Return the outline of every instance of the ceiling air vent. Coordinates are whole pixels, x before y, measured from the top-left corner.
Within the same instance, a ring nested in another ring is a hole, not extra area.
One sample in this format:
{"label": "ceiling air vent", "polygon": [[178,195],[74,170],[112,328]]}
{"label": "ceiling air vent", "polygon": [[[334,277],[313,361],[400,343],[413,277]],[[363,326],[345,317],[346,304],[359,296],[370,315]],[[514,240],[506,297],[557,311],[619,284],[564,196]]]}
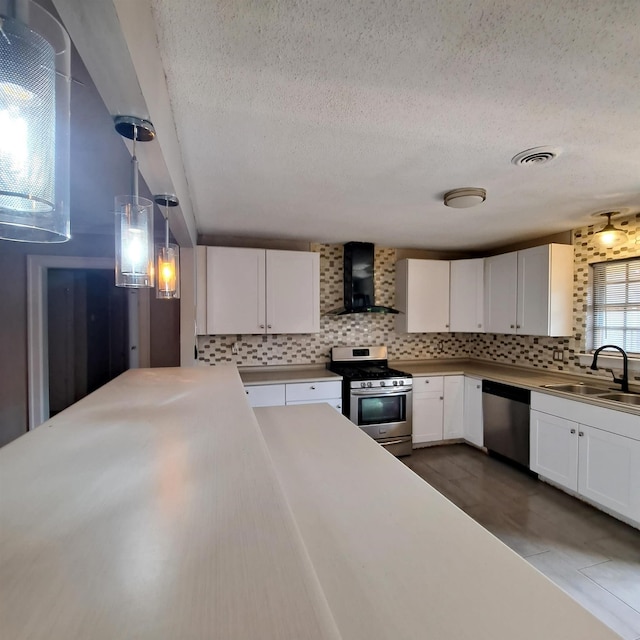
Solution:
{"label": "ceiling air vent", "polygon": [[559,155],[561,149],[552,147],[535,147],[519,153],[513,157],[511,161],[514,165],[523,166],[544,164],[554,159]]}

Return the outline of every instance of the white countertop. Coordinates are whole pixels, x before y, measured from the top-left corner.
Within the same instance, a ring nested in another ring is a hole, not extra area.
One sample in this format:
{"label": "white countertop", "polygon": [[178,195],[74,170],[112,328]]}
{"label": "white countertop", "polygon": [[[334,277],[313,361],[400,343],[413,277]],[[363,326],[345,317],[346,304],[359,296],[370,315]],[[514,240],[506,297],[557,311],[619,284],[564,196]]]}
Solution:
{"label": "white countertop", "polygon": [[247,386],[267,384],[275,384],[309,382],[324,381],[341,381],[343,377],[330,371],[322,365],[307,366],[305,365],[291,366],[247,367],[240,367],[239,371],[242,382]]}
{"label": "white countertop", "polygon": [[613,640],[613,633],[339,414],[323,404],[258,410],[260,428],[248,404],[234,365],[205,368],[131,370],[0,451],[0,637],[12,640],[150,638],[322,640],[386,638],[480,639]]}

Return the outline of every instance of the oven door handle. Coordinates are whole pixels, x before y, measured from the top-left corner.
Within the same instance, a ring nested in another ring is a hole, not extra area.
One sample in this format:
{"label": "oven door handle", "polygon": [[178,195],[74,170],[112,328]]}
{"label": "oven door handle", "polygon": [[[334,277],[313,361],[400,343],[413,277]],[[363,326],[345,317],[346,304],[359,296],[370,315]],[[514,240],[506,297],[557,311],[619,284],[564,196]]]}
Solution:
{"label": "oven door handle", "polygon": [[353,396],[358,396],[397,395],[406,395],[411,392],[411,389],[405,388],[401,389],[391,388],[386,389],[382,388],[371,389],[351,390],[350,394]]}

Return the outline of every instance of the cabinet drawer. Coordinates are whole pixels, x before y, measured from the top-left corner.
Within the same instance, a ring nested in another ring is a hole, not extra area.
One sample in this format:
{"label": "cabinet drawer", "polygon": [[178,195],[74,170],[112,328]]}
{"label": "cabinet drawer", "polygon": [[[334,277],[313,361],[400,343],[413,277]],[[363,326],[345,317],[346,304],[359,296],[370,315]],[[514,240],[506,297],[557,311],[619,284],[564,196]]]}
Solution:
{"label": "cabinet drawer", "polygon": [[342,393],[342,384],[340,380],[334,381],[312,382],[286,384],[286,402],[315,401],[333,399],[341,397]]}
{"label": "cabinet drawer", "polygon": [[286,406],[299,405],[311,404],[322,403],[327,403],[335,409],[340,413],[342,413],[342,402],[340,398],[333,398],[329,399],[319,399],[299,401],[288,401]]}
{"label": "cabinet drawer", "polygon": [[427,377],[413,377],[413,396],[425,393],[443,392],[444,388],[444,380],[443,376],[431,376]]}
{"label": "cabinet drawer", "polygon": [[285,384],[276,384],[274,385],[264,385],[246,386],[245,390],[250,406],[254,407],[271,406],[285,406]]}

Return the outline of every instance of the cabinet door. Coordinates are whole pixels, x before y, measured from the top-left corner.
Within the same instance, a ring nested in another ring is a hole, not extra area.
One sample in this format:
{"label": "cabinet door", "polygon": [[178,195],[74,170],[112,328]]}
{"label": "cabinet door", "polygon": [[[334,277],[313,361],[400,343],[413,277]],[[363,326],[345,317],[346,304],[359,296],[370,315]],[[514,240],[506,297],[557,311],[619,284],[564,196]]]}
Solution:
{"label": "cabinet door", "polygon": [[396,329],[401,332],[415,332],[424,333],[449,331],[449,261],[433,260],[408,259],[399,261],[396,265],[396,305],[401,314],[396,317]]}
{"label": "cabinet door", "polygon": [[206,308],[207,302],[207,247],[203,246],[197,246],[196,249],[195,279],[196,283],[195,291],[196,303],[196,335],[207,335],[207,312]]}
{"label": "cabinet door", "polygon": [[571,490],[576,491],[578,487],[578,424],[565,419],[532,410],[530,416],[530,467],[532,471]]}
{"label": "cabinet door", "polygon": [[549,245],[518,251],[518,293],[517,310],[516,333],[524,335],[548,335],[549,329],[549,284],[550,268]]}
{"label": "cabinet door", "polygon": [[274,384],[272,385],[259,385],[245,386],[245,392],[248,400],[251,407],[276,406],[285,406],[285,384]]}
{"label": "cabinet door", "polygon": [[444,382],[443,433],[444,439],[462,438],[464,434],[464,428],[463,424],[464,416],[464,380],[463,376],[445,376]]}
{"label": "cabinet door", "polygon": [[518,261],[516,252],[485,258],[485,331],[505,334],[516,333],[517,280],[517,267]]}
{"label": "cabinet door", "polygon": [[254,334],[265,333],[265,249],[254,249],[219,247],[207,247],[207,333],[211,335],[218,334]]}
{"label": "cabinet door", "polygon": [[284,251],[266,250],[267,297],[267,333],[318,333],[320,329],[319,272],[319,254],[310,252]]}
{"label": "cabinet door", "polygon": [[481,381],[477,379],[464,377],[464,438],[469,442],[479,447],[483,447],[483,424],[482,401],[482,388]]}
{"label": "cabinet door", "polygon": [[413,416],[412,429],[413,433],[412,440],[414,444],[420,444],[439,441],[443,440],[443,411],[444,401],[442,391],[437,391],[414,396],[412,404],[413,412]]}
{"label": "cabinet door", "polygon": [[459,260],[451,261],[450,266],[450,332],[484,332],[484,259]]}
{"label": "cabinet door", "polygon": [[635,521],[640,523],[640,441],[614,434],[591,427],[579,425],[579,477],[578,490],[580,494],[599,504]]}

